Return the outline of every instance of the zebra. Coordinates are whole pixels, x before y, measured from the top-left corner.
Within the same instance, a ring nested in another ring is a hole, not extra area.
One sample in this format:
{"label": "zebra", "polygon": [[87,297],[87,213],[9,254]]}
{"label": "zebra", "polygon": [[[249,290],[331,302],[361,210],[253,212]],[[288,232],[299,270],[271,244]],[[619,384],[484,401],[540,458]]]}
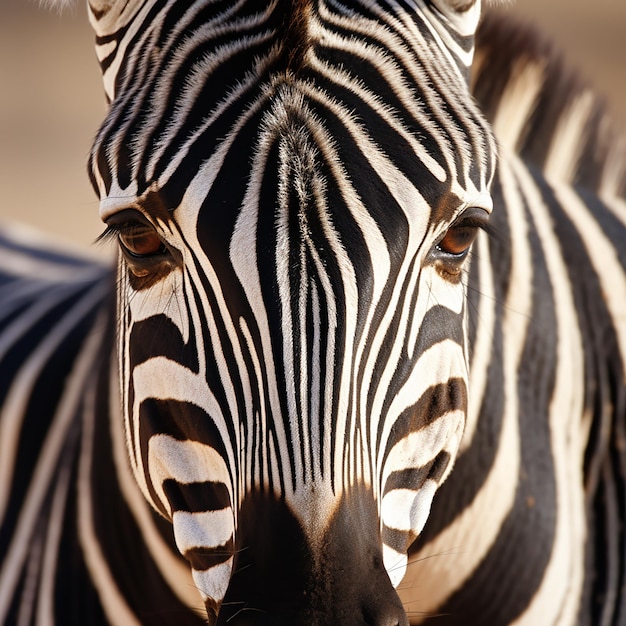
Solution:
{"label": "zebra", "polygon": [[0,478],[0,622],[43,623],[390,624],[420,623],[435,615],[441,624],[622,624],[624,486],[625,210],[622,148],[591,94],[562,74],[558,64],[527,32],[500,19],[482,25],[473,73],[475,103],[468,89],[480,4],[455,0],[270,2],[91,2],[90,13],[110,111],[95,140],[89,167],[109,239],[121,247],[117,272],[64,254],[9,229],[0,236],[2,255]]}

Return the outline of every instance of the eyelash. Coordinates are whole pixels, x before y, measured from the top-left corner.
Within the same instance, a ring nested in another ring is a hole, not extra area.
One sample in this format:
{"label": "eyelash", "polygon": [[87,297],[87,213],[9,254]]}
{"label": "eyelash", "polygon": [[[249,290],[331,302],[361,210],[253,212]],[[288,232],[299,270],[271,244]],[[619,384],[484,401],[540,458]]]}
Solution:
{"label": "eyelash", "polygon": [[128,224],[107,225],[104,231],[96,238],[94,243],[99,244],[104,244],[109,243],[112,241],[117,241],[120,234],[123,230],[129,226]]}
{"label": "eyelash", "polygon": [[159,257],[167,252],[166,246],[152,225],[138,219],[123,219],[123,215],[118,215],[117,220],[113,217],[113,222],[108,224],[104,232],[98,237],[97,242],[116,240],[123,253],[135,261],[147,260],[155,257]]}

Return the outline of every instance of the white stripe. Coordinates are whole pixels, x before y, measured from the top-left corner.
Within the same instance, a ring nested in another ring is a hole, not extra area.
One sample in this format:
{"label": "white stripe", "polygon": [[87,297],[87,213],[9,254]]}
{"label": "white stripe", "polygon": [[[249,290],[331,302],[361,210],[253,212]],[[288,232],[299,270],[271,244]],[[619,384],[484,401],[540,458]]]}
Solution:
{"label": "white stripe", "polygon": [[192,574],[193,579],[200,593],[204,600],[211,600],[219,602],[223,599],[227,591],[232,571],[233,559],[231,558],[226,562],[206,570],[201,571],[193,569]]}
{"label": "white stripe", "polygon": [[[386,445],[396,420],[407,409],[413,406],[426,390],[441,383],[445,384],[451,378],[467,378],[467,368],[462,347],[450,339],[434,345],[423,353],[402,387],[395,396],[385,416],[385,423],[378,428],[381,432],[381,443],[377,455],[376,467],[381,468]],[[410,453],[410,458],[414,459],[412,467],[419,467],[431,460],[446,444],[456,431],[456,426],[464,424],[465,415],[463,411],[452,411],[446,414],[452,421],[448,425],[442,416],[419,431],[410,433],[409,437],[414,438],[413,444],[408,445],[407,452],[411,451],[411,445],[416,445],[419,449]],[[381,484],[385,484],[391,466],[400,467],[402,462],[390,453],[383,470]],[[429,441],[428,447],[424,448],[425,441]],[[445,430],[441,431],[445,424]],[[400,441],[394,448],[400,445]]]}
{"label": "white stripe", "polygon": [[[451,285],[438,275],[437,269],[425,267],[420,273],[419,297],[413,319],[409,320],[410,306],[393,305],[388,308],[392,311],[400,307],[404,311],[395,341],[387,360],[383,371],[376,382],[378,386],[372,407],[372,415],[384,415],[384,421],[372,420],[370,424],[371,438],[375,438],[377,430],[382,432],[381,446],[378,452],[378,464],[381,460],[381,452],[385,447],[383,443],[393,428],[395,421],[403,411],[413,404],[428,387],[447,382],[453,376],[467,380],[467,365],[463,347],[449,339],[432,346],[417,358],[410,373],[393,400],[386,414],[383,414],[383,405],[398,363],[402,361],[402,353],[406,331],[406,325],[410,320],[413,327],[409,337],[414,342],[429,306],[442,305],[459,314],[463,305],[463,292],[462,285]],[[462,411],[457,417],[462,427],[465,417]],[[447,443],[454,446],[450,451],[456,453],[458,442],[453,445],[451,440]],[[438,293],[433,290],[433,283],[438,286]],[[370,361],[373,367],[374,360],[370,354]],[[381,359],[376,363],[380,367]],[[456,433],[456,426],[451,430]]]}
{"label": "white stripe", "polygon": [[601,124],[599,135],[604,138],[604,142],[609,144],[608,152],[604,162],[601,179],[598,190],[598,194],[602,198],[611,206],[614,200],[621,208],[615,212],[621,215],[620,219],[626,222],[626,199],[619,197],[619,191],[621,182],[626,174],[626,139],[622,136],[615,138],[615,128],[611,119],[607,115],[601,119]]}
{"label": "white stripe", "polygon": [[572,183],[580,156],[584,146],[584,135],[588,120],[596,101],[594,96],[590,91],[585,91],[576,97],[559,117],[546,158],[544,168],[545,177],[551,181],[560,181],[566,183]]}
{"label": "white stripe", "polygon": [[622,368],[626,377],[626,318],[626,277],[617,252],[611,241],[605,234],[588,207],[573,189],[563,184],[554,184],[554,192],[562,207],[575,226],[582,240],[585,250],[596,273],[602,290],[602,295],[612,318],[613,328],[616,335],[622,362]]}
{"label": "white stripe", "polygon": [[534,111],[539,95],[544,83],[544,77],[545,63],[534,62],[524,59],[515,69],[500,98],[492,126],[499,143],[505,148],[511,151],[515,151],[519,142],[522,138],[522,133],[530,117]]}
{"label": "white stripe", "polygon": [[69,467],[63,465],[58,472],[53,499],[48,521],[48,527],[45,542],[45,547],[40,575],[41,576],[40,589],[38,596],[37,613],[37,625],[42,626],[48,626],[55,623],[54,599],[57,581],[57,573],[60,543],[65,517],[71,472]]}
{"label": "white stripe", "polygon": [[489,367],[494,341],[494,331],[496,316],[496,299],[495,295],[492,262],[489,249],[488,237],[487,233],[479,233],[470,261],[478,264],[478,282],[479,296],[478,309],[474,317],[476,325],[471,364],[469,368],[469,378],[468,407],[465,429],[460,449],[461,453],[470,446],[478,425],[479,415],[486,389]]}
{"label": "white stripe", "polygon": [[[435,459],[440,452],[449,448],[455,448],[450,452],[455,452],[460,440],[459,425],[462,429],[464,414],[461,410],[450,411],[439,417],[420,430],[411,432],[395,444],[388,454],[384,467],[381,473],[381,485],[384,486],[391,473],[395,471],[416,468],[422,468]],[[382,458],[385,447],[385,440],[382,440],[379,454]]]}
{"label": "white stripe", "polygon": [[[556,525],[550,558],[541,583],[531,603],[514,624],[531,626],[542,623],[558,626],[569,626],[576,622],[584,582],[585,540],[586,525],[584,496],[580,486],[584,484],[581,459],[582,446],[580,417],[583,413],[584,397],[584,368],[583,345],[567,267],[561,254],[551,215],[525,165],[517,160],[515,168],[528,199],[537,233],[540,238],[554,296],[557,331],[557,361],[553,393],[550,403],[550,440],[556,487]],[[618,305],[626,312],[626,293],[623,270],[619,265],[611,266],[610,262],[616,255],[610,243],[602,236],[604,246],[595,241],[592,249],[587,251],[600,276],[610,276],[611,284],[604,282],[605,288],[612,289],[611,293],[624,299]],[[576,195],[568,187],[565,196],[559,198],[567,209],[578,209],[574,220],[583,235],[597,236],[600,232],[597,222],[587,217],[588,209],[575,201]]]}
{"label": "white stripe", "polygon": [[[465,51],[455,40],[446,27],[442,23],[442,19],[431,10],[428,4],[423,4],[420,12],[427,18],[422,21],[433,28],[432,33],[436,33],[437,47],[443,52],[448,60],[448,65],[458,71],[457,63],[452,55],[456,56],[464,68],[469,68],[472,64],[474,48]],[[445,21],[451,24],[454,30],[462,36],[470,36],[475,32],[480,16],[480,0],[476,1],[470,8],[462,12],[458,12],[449,6],[449,0],[433,0],[445,17]],[[464,78],[458,72],[459,79]]]}
{"label": "white stripe", "polygon": [[[454,178],[455,174],[455,155],[446,139],[442,134],[439,124],[443,126],[446,132],[453,135],[456,130],[450,122],[449,118],[432,119],[432,111],[439,112],[441,107],[434,89],[425,90],[423,94],[425,102],[417,102],[410,89],[403,79],[398,64],[411,73],[412,84],[427,85],[433,81],[433,75],[423,70],[421,64],[415,62],[415,50],[408,47],[395,33],[409,30],[414,37],[413,48],[425,47],[429,45],[424,39],[419,29],[412,24],[413,18],[407,19],[401,24],[381,7],[371,7],[381,22],[389,22],[386,29],[378,27],[374,33],[368,26],[362,27],[352,19],[340,17],[326,9],[321,5],[320,16],[331,23],[346,29],[358,36],[362,35],[364,40],[347,39],[337,36],[336,32],[319,27],[319,39],[328,47],[335,47],[365,59],[377,69],[380,75],[388,77],[405,110],[416,120],[416,124],[434,141],[438,141],[438,148],[443,154]],[[446,171],[438,161],[425,151],[423,145],[411,138],[407,140],[416,152],[416,155],[435,177],[444,181],[447,176]],[[346,76],[345,86],[359,95],[379,112],[382,107],[377,106],[375,97],[367,97],[365,91],[359,88],[358,82]],[[326,67],[322,63],[313,66],[325,75],[329,80],[336,81],[340,75],[335,67]],[[381,55],[379,47],[373,47],[364,42],[373,36],[389,51],[389,55]],[[311,54],[310,62],[314,63],[315,59]]]}
{"label": "white stripe", "polygon": [[385,544],[383,544],[382,548],[383,562],[392,584],[394,587],[398,587],[405,574],[407,566],[408,558],[406,553],[399,553]]}
{"label": "white stripe", "polygon": [[117,46],[117,41],[113,40],[95,46],[96,51],[96,55],[99,62],[102,62],[103,60],[114,52]]}
{"label": "white stripe", "polygon": [[35,610],[37,602],[37,596],[41,566],[41,562],[43,551],[44,538],[42,532],[38,532],[33,537],[29,552],[28,563],[26,570],[20,601],[19,610],[17,620],[17,626],[33,626],[32,616]]}
{"label": "white stripe", "polygon": [[[261,288],[261,283],[256,255],[256,247],[260,189],[265,171],[268,149],[272,142],[272,137],[265,133],[261,139],[252,164],[250,179],[230,244],[229,254],[232,265],[245,293],[251,308],[258,328],[261,345],[261,356],[267,378],[268,396],[271,412],[275,417],[274,422],[279,443],[279,456],[283,459],[289,459],[289,452],[287,444],[287,437],[283,429],[283,420],[278,418],[281,414],[281,406],[279,398],[275,364],[270,329]],[[285,484],[291,483],[289,463],[285,463],[282,468]],[[259,393],[263,398],[266,394],[262,388],[262,377],[258,376]],[[250,352],[253,348],[250,339],[245,336]],[[246,366],[242,364],[242,373],[247,371]],[[262,403],[263,416],[265,413],[265,402]],[[255,363],[260,355],[254,355]]]}
{"label": "white stripe", "polygon": [[[142,400],[149,398],[187,402],[199,407],[207,414],[207,418],[213,421],[219,431],[223,442],[228,445],[230,438],[221,408],[208,386],[204,378],[183,366],[164,357],[155,357],[135,367],[133,371],[133,386],[135,390],[135,404],[132,410],[135,417],[134,445],[137,451],[141,450],[139,407]],[[152,482],[156,476],[168,477],[169,470],[162,464],[162,460],[173,459],[171,449],[180,443],[180,449],[176,448],[176,454],[181,454],[186,463],[193,463],[192,458],[198,453],[203,459],[206,453],[194,448],[194,442],[189,442],[189,447],[185,449],[185,442],[180,442],[168,437],[164,439],[157,436],[150,439],[148,465]],[[135,476],[146,497],[150,501],[151,497],[147,484],[142,459],[133,465]],[[231,447],[226,444],[228,467],[234,468],[238,466]],[[163,498],[162,505],[169,511],[169,506],[159,484],[154,484],[155,491]],[[225,462],[221,460],[222,465],[214,465],[213,470],[218,472],[216,480],[222,480],[226,474],[221,469]],[[204,446],[212,451],[216,462],[219,456],[212,448]],[[230,480],[224,482],[230,486]]]}
{"label": "white stripe", "polygon": [[1,247],[2,271],[4,275],[11,275],[39,281],[49,281],[53,283],[60,283],[64,286],[70,284],[75,286],[81,284],[87,285],[103,275],[103,267],[82,267],[78,269],[68,265],[48,260],[39,259],[30,255]]}
{"label": "white stripe", "polygon": [[[474,34],[477,28],[480,17],[481,5],[481,0],[476,0],[468,9],[458,10],[454,7],[455,3],[448,0],[433,0],[434,4],[445,17],[445,21],[450,24],[457,33],[462,36],[468,37]],[[453,40],[447,47],[457,46]],[[432,18],[437,21],[437,18]]]}
{"label": "white stripe", "polygon": [[[248,432],[252,433],[256,427],[260,432],[257,437],[259,449],[257,452],[264,460],[268,460],[267,441],[267,425],[266,404],[265,389],[263,383],[263,369],[257,353],[249,330],[245,320],[242,316],[240,319],[240,328],[245,340],[253,367],[256,381],[258,385],[259,401],[259,411],[255,416],[254,424],[248,423]],[[262,463],[261,458],[257,458],[258,463],[257,467],[262,467],[263,475],[256,475],[257,485],[267,485],[268,473],[267,463]],[[247,388],[244,392],[249,396],[251,390]],[[262,445],[264,447],[263,451],[259,450]],[[251,463],[252,459],[248,459],[248,463]],[[253,404],[250,399],[250,406]]]}
{"label": "white stripe", "polygon": [[[127,48],[132,41],[134,45],[138,45],[135,40],[141,27],[147,15],[154,6],[150,2],[143,4],[136,0],[122,3],[121,11],[117,11],[116,15],[111,14],[110,9],[116,5],[106,2],[106,14],[102,20],[98,21],[91,10],[88,13],[91,25],[98,34],[107,34],[105,29],[115,30],[120,29],[126,24],[131,24],[120,41],[113,61],[103,74],[103,81],[106,94],[112,101],[115,95],[115,80],[122,62],[133,55],[127,54]],[[151,30],[147,28],[140,39],[144,39],[151,35]]]}
{"label": "white stripe", "polygon": [[165,316],[180,331],[183,343],[188,345],[190,330],[189,316],[183,290],[184,274],[182,268],[177,267],[158,283],[148,290],[133,297],[131,302],[132,320],[133,324],[146,320],[154,316]]}
{"label": "white stripe", "polygon": [[[367,90],[347,72],[342,72],[333,67],[329,67],[311,54],[311,66],[335,84],[348,89],[357,96],[410,145],[418,160],[423,163],[430,173],[438,180],[444,182],[447,177],[447,172],[437,160],[425,150],[424,144],[416,139],[415,135],[409,132],[381,101],[377,95]],[[380,74],[396,87],[395,94],[401,101],[405,108],[433,138],[437,139],[438,130],[434,122],[425,112],[424,108],[419,106],[409,88],[399,89],[402,84],[402,75],[397,65],[390,60],[381,56],[378,49],[373,50],[358,42],[362,49],[358,50],[358,54],[380,69]],[[356,42],[352,39],[348,40],[331,31],[320,29],[324,36],[324,45],[354,54]]]}
{"label": "white stripe", "polygon": [[154,488],[164,507],[171,513],[171,508],[164,491],[162,483],[166,480],[171,479],[180,484],[186,484],[198,482],[221,482],[228,488],[232,502],[233,495],[230,476],[227,465],[222,457],[215,449],[208,445],[193,441],[180,441],[164,434],[151,436],[148,445],[148,465],[150,478]]}
{"label": "white stripe", "polygon": [[[4,217],[0,217],[0,227],[2,234],[2,238],[24,248],[24,250],[10,250],[0,244],[2,251],[2,270],[4,274],[10,268],[20,267],[24,270],[15,273],[26,277],[41,280],[54,280],[62,283],[75,284],[79,277],[96,276],[101,275],[109,263],[103,263],[102,257],[94,251],[67,241],[60,240],[54,236],[22,223],[12,221]],[[60,259],[50,258],[39,258],[30,254],[29,250],[59,255]],[[69,265],[63,260],[71,260],[85,263],[80,265]],[[20,261],[14,265],[10,262],[11,255],[15,255],[15,259],[21,257]]]}
{"label": "white stripe", "polygon": [[[80,288],[75,285],[55,285],[55,289],[51,289],[49,284],[43,283],[33,283],[29,281],[24,288],[20,290],[17,285],[11,294],[7,294],[10,298],[9,303],[14,305],[14,309],[21,307],[25,301],[30,301],[27,309],[22,311],[8,324],[3,327],[0,337],[0,359],[4,359],[9,350],[32,331],[33,327],[63,301],[70,300],[72,296],[80,293]],[[36,349],[45,350],[42,346],[48,342],[47,349],[52,350],[62,339],[57,338],[56,342],[46,335]],[[2,313],[7,316],[10,312],[7,307],[7,301],[2,293],[3,300],[2,305]],[[40,365],[44,365],[46,360],[42,359]],[[20,281],[20,287],[24,286],[24,281]],[[30,362],[30,358],[26,362]]]}
{"label": "white stripe", "polygon": [[389,528],[418,535],[422,530],[430,512],[432,501],[439,484],[431,479],[427,479],[419,490],[403,489],[396,489],[389,492],[383,497],[381,508],[383,523]]}
{"label": "white stripe", "polygon": [[[207,55],[195,65],[193,73],[187,77],[182,92],[178,93],[176,102],[177,114],[171,117],[172,121],[166,130],[160,135],[157,147],[151,151],[145,175],[150,180],[157,176],[156,168],[165,151],[169,148],[188,121],[189,112],[198,106],[198,97],[211,79],[214,71],[230,61],[244,50],[254,47],[259,47],[271,38],[271,31],[266,31],[253,37],[242,34],[227,46],[219,48],[213,56]],[[258,82],[258,76],[254,75],[235,85],[215,107],[207,115],[200,126],[192,134],[184,133],[189,136],[178,149],[159,179],[169,178],[180,165],[190,150],[201,138],[208,128],[220,122],[223,115],[235,105],[239,104],[241,100]],[[155,126],[170,113],[165,107],[170,106],[171,93],[167,92],[160,100],[162,106],[151,112],[151,119],[147,124],[149,128]],[[166,68],[165,75],[161,76],[161,81],[168,87],[180,77],[178,68],[171,65]],[[185,37],[189,40],[187,46],[178,46],[176,54],[182,64],[187,62],[186,47],[193,51],[198,45],[197,39]],[[237,133],[235,129],[229,129],[225,143],[229,145]],[[159,107],[159,98],[153,98],[152,101]],[[240,128],[241,116],[234,125]]]}
{"label": "white stripe", "polygon": [[173,515],[173,525],[176,544],[180,552],[184,555],[191,550],[197,548],[211,549],[223,546],[234,537],[234,521],[233,512],[229,507],[221,510],[191,513],[184,511],[176,511]]}

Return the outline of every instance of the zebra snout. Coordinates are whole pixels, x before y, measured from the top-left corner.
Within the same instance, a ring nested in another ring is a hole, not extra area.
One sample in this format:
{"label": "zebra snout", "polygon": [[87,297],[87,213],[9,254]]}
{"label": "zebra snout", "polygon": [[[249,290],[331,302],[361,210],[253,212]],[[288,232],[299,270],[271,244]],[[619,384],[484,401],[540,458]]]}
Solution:
{"label": "zebra snout", "polygon": [[215,626],[409,626],[406,614],[383,563],[378,518],[374,504],[363,505],[364,496],[356,502],[350,498],[340,504],[322,533],[316,536],[285,503],[266,496],[248,497],[240,511],[236,553],[231,580],[216,620]]}
{"label": "zebra snout", "polygon": [[[387,613],[373,617],[362,617],[357,614],[353,616],[347,616],[345,620],[340,622],[332,621],[333,626],[408,626],[408,622],[404,614],[399,614],[396,609]],[[295,626],[317,626],[322,624],[330,626],[330,622],[309,621],[297,622],[292,622],[278,621],[275,616],[264,614],[254,614],[254,611],[234,618],[228,621],[228,626],[280,626],[288,624]],[[227,623],[218,620],[218,624]]]}
{"label": "zebra snout", "polygon": [[[288,603],[271,606],[264,604],[262,609],[253,603],[241,601],[237,602],[232,599],[224,606],[217,619],[216,626],[404,626],[409,626],[408,620],[398,597],[391,585],[379,584],[380,580],[369,572],[363,571],[360,576],[371,578],[361,593],[355,594],[359,582],[350,577],[347,581],[351,589],[337,590],[327,599],[328,603],[325,607],[317,603],[315,608],[304,606],[299,610]],[[318,591],[313,591],[311,595],[317,595]]]}

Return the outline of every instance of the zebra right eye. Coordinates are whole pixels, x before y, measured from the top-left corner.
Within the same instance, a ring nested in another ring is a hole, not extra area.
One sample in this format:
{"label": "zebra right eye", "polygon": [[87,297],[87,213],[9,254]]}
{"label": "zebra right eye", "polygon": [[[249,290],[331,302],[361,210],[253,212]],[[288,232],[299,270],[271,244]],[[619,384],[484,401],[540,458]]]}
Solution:
{"label": "zebra right eye", "polygon": [[136,258],[144,258],[162,254],[166,251],[163,243],[152,227],[144,225],[134,225],[118,232],[118,239],[121,245],[127,253]]}
{"label": "zebra right eye", "polygon": [[107,221],[106,231],[97,240],[116,240],[119,246],[126,265],[129,271],[130,285],[137,290],[149,287],[181,264],[182,258],[176,250],[165,244],[155,228],[142,212],[134,209],[128,209],[111,216]]}
{"label": "zebra right eye", "polygon": [[107,228],[104,234],[100,236],[97,240],[113,239],[117,240],[123,252],[132,259],[146,259],[165,254],[168,250],[153,226],[149,223],[143,215],[137,211],[130,209],[113,216],[107,221]]}

